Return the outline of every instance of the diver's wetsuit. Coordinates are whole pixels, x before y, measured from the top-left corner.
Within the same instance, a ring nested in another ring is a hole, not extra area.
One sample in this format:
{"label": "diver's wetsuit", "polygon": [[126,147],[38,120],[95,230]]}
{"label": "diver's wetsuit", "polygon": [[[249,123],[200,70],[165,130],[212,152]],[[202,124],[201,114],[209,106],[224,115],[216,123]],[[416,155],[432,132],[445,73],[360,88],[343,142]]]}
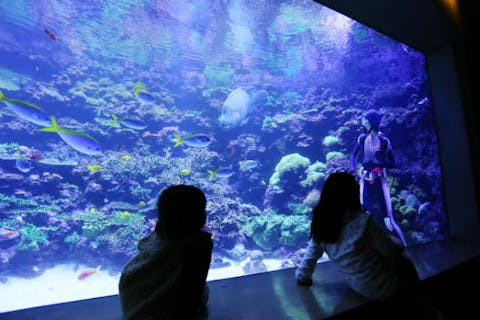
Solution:
{"label": "diver's wetsuit", "polygon": [[363,163],[360,169],[360,192],[361,202],[373,216],[375,220],[389,232],[395,232],[405,246],[407,245],[403,234],[400,228],[394,220],[388,183],[386,178],[387,168],[394,168],[394,162],[392,149],[388,138],[379,132],[376,137],[369,134],[361,134],[358,138],[350,159],[350,167],[352,171],[356,171],[357,162]]}

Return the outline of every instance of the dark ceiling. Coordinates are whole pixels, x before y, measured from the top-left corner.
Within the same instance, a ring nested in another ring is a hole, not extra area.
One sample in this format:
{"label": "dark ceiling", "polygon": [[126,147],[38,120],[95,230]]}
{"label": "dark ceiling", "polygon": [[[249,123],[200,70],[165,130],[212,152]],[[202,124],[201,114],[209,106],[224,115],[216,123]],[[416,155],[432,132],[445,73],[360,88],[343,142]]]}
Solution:
{"label": "dark ceiling", "polygon": [[454,31],[450,22],[433,0],[314,0],[317,2],[324,5],[353,19],[394,38],[426,54],[451,41],[453,36]]}

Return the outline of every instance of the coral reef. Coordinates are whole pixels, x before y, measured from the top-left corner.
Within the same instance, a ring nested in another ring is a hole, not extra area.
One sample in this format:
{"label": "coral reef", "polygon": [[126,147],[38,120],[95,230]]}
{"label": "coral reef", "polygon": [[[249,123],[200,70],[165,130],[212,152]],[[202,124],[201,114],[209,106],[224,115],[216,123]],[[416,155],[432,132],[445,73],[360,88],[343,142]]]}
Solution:
{"label": "coral reef", "polygon": [[[4,40],[0,53],[11,69],[0,68],[0,87],[9,97],[42,107],[48,115],[54,115],[62,129],[92,134],[102,147],[104,153],[95,156],[79,153],[54,134],[42,134],[38,126],[10,114],[0,114],[0,229],[8,236],[1,239],[0,272],[12,267],[20,270],[23,275],[39,275],[49,264],[59,261],[104,265],[114,271],[135,254],[137,241],[153,229],[156,222],[156,200],[162,189],[171,184],[190,184],[200,187],[208,196],[208,229],[213,235],[215,245],[212,266],[227,266],[229,258],[239,262],[249,258],[245,273],[263,271],[265,258],[281,259],[283,267],[294,266],[308,237],[311,208],[317,203],[325,177],[336,171],[349,171],[348,158],[360,133],[362,116],[370,107],[383,113],[381,129],[392,141],[396,166],[388,172],[394,214],[411,245],[444,238],[448,233],[443,202],[441,174],[431,99],[423,54],[328,10],[315,11],[319,5],[305,1],[298,5],[245,2],[234,9],[232,1],[189,2],[188,6],[171,8],[168,1],[156,8],[132,3],[131,10],[113,10],[101,20],[108,33],[93,32],[96,21],[82,11],[89,6],[69,1],[73,16],[62,6],[30,5],[32,12],[48,21],[56,21],[52,13],[67,19],[59,36],[60,50],[50,50],[58,44],[46,39],[28,38],[24,29],[12,24],[15,10],[7,10],[1,24]],[[267,103],[250,111],[235,130],[223,130],[217,122],[231,90],[240,87],[256,87],[268,91]],[[183,137],[199,133],[211,136],[213,142],[207,147],[175,146],[175,133]],[[129,128],[113,122],[112,114],[145,122],[146,128]],[[153,101],[145,103],[137,99],[134,85],[139,81],[148,89]],[[228,167],[232,174],[227,178],[209,179],[209,172]],[[20,156],[30,163],[30,172],[23,172],[15,166]],[[234,14],[249,13],[238,29]],[[125,23],[121,32],[114,27],[118,21]],[[240,167],[247,159],[256,165]],[[18,233],[13,241],[2,239]]]}
{"label": "coral reef", "polygon": [[245,223],[241,230],[248,236],[261,248],[265,250],[270,250],[275,249],[281,246],[285,246],[294,247],[300,245],[305,239],[309,229],[308,217],[301,215],[288,216],[280,214],[267,208],[260,216],[252,217]]}

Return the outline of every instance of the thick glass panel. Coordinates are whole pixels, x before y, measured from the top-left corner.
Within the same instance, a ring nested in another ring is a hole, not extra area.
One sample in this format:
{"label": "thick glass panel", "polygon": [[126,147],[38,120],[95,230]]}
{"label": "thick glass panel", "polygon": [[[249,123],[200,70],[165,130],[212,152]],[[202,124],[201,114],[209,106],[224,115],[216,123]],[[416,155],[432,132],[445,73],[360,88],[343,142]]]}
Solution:
{"label": "thick glass panel", "polygon": [[156,222],[155,199],[164,187],[174,184],[191,184],[201,188],[208,196],[208,229],[213,235],[215,245],[209,281],[296,266],[308,241],[311,213],[327,175],[338,170],[361,173],[362,162],[352,171],[350,157],[358,140],[369,149],[369,158],[379,156],[374,141],[366,146],[361,137],[363,116],[370,108],[380,112],[379,130],[389,139],[395,164],[390,170],[364,163],[369,208],[382,223],[387,214],[381,180],[391,198],[392,216],[409,246],[447,237],[447,226],[442,201],[442,181],[425,56],[410,47],[312,1],[230,1],[128,0],[116,1],[32,0],[0,1],[0,312],[117,293],[118,279],[123,265],[135,254],[137,241],[151,232]]}

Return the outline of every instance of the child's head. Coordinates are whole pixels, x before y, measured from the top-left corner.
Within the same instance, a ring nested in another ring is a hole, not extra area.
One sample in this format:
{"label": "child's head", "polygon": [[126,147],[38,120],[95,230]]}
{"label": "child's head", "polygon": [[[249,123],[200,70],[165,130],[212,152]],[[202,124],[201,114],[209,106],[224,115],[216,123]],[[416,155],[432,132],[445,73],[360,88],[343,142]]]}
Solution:
{"label": "child's head", "polygon": [[360,194],[359,185],[353,175],[345,172],[335,172],[328,177],[322,189],[321,194],[320,201],[325,206],[330,208],[341,209],[341,211],[351,210],[352,211],[357,211],[361,209],[360,200]]}
{"label": "child's head", "polygon": [[203,192],[199,189],[193,186],[185,185],[175,185],[164,189],[160,195],[157,203],[158,215],[158,221],[155,229],[157,233],[169,238],[179,238],[193,234],[201,230],[206,222],[206,198]]}
{"label": "child's head", "polygon": [[349,212],[360,211],[361,207],[359,185],[353,175],[345,172],[335,172],[328,177],[322,189],[319,201],[313,210],[313,217],[311,227],[311,238],[318,242],[324,241],[329,242],[337,242],[345,215]]}

